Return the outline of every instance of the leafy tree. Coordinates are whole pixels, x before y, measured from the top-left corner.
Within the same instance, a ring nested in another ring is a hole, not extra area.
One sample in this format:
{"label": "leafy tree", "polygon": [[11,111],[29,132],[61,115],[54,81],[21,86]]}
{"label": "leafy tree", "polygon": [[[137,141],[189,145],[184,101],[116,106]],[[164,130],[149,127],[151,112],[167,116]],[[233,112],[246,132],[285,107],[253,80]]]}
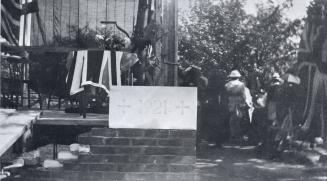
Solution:
{"label": "leafy tree", "polygon": [[247,15],[244,9],[245,0],[224,0],[220,1],[200,1],[191,9],[190,16],[182,18],[179,33],[179,52],[181,64],[194,64],[201,67],[207,76],[212,76],[221,75],[220,79],[225,77],[233,68],[239,69],[247,76],[254,74],[263,76],[273,68],[281,72],[288,68],[295,60],[297,45],[292,39],[298,35],[301,24],[301,20],[289,20],[283,14],[292,4],[292,0],[286,0],[280,5],[276,5],[271,1],[266,4],[257,4],[258,15]]}

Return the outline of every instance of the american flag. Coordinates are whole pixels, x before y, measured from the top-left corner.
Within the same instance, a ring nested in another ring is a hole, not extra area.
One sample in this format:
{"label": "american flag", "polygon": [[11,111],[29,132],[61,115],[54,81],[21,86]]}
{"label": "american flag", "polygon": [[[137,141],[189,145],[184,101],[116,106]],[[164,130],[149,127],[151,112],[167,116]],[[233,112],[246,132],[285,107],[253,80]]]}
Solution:
{"label": "american flag", "polygon": [[22,7],[21,6],[19,0],[2,0],[1,3],[1,37],[3,38],[9,43],[13,45],[18,45],[19,39],[19,35],[20,19]]}
{"label": "american flag", "polygon": [[[307,130],[310,128],[312,120],[316,119],[314,118],[318,103],[323,106],[321,108],[321,113],[326,112],[326,108],[322,101],[327,99],[327,24],[326,11],[327,3],[325,0],[323,3],[319,3],[311,4],[308,10],[308,16],[301,39],[300,46],[298,52],[298,56],[299,70],[301,81],[302,86],[306,95],[305,106],[304,105],[303,117],[304,123],[302,127],[303,130]],[[318,117],[321,121],[325,121],[327,117]]]}
{"label": "american flag", "polygon": [[30,46],[31,40],[32,13],[38,14],[38,10],[39,11],[37,2],[32,0],[2,0],[1,3],[1,38],[5,40],[6,44],[20,46]]}
{"label": "american flag", "polygon": [[118,51],[98,50],[80,50],[82,51],[72,52],[72,61],[67,78],[68,84],[71,84],[70,94],[72,95],[84,90],[83,86],[90,85],[102,88],[109,94],[110,88],[112,86],[121,86],[121,65],[125,65],[127,61],[133,61],[134,63],[138,60],[136,54],[125,52]]}

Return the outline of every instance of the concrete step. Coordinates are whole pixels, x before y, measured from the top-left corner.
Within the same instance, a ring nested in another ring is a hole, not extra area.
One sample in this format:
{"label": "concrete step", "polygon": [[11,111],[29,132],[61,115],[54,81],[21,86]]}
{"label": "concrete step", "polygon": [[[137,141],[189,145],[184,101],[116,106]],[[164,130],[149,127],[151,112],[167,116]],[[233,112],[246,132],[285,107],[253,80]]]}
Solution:
{"label": "concrete step", "polygon": [[196,152],[195,153],[195,148],[185,147],[180,147],[160,146],[91,146],[91,154],[124,154],[145,155],[172,155],[195,156]]}
{"label": "concrete step", "polygon": [[118,145],[125,146],[174,146],[178,147],[182,146],[187,147],[195,147],[195,138],[153,138],[139,137],[135,138],[117,137],[108,137],[98,136],[80,135],[78,139],[79,144],[92,145],[115,145],[120,146]]}
{"label": "concrete step", "polygon": [[159,164],[137,163],[96,163],[92,164],[84,163],[80,163],[76,164],[65,164],[64,167],[65,170],[78,171],[89,171],[102,172],[106,171],[125,172],[190,172],[194,171],[194,165],[190,164]]}
{"label": "concrete step", "polygon": [[20,175],[3,180],[6,181],[68,181],[66,180],[73,181],[133,181],[137,180],[150,181],[185,181],[216,181],[216,175],[212,174],[199,173],[193,172],[194,173],[184,172],[180,172],[176,173],[170,172],[122,172],[106,171],[102,172],[92,171],[86,171],[82,172],[78,171],[71,171],[60,169],[55,170],[35,169],[28,169],[23,171],[22,171]]}
{"label": "concrete step", "polygon": [[79,158],[78,162],[81,163],[143,163],[164,164],[169,164],[173,163],[186,164],[195,164],[196,158],[193,156],[184,156],[164,155],[144,155],[124,154],[114,154],[112,155],[108,154],[104,155],[98,154],[99,155],[94,154],[92,155],[80,155]]}
{"label": "concrete step", "polygon": [[93,128],[90,134],[93,136],[113,137],[117,137],[121,138],[125,137],[130,138],[142,137],[149,138],[190,138],[194,139],[196,136],[196,131],[194,130],[173,130],[153,129],[118,129],[98,128]]}

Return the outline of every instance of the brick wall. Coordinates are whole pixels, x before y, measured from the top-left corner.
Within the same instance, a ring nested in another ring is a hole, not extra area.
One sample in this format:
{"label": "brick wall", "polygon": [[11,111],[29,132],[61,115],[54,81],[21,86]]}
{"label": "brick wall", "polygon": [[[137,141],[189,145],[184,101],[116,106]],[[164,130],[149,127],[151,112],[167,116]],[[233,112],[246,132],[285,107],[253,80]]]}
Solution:
{"label": "brick wall", "polygon": [[179,130],[156,130],[134,129],[115,129],[95,128],[90,133],[79,136],[79,143],[91,145],[91,155],[81,155],[79,160],[83,167],[88,167],[87,169],[91,171],[109,171],[107,170],[118,172],[191,172],[194,170],[195,156],[195,131]]}
{"label": "brick wall", "polygon": [[170,181],[177,180],[181,181],[204,180],[213,180],[215,179],[198,174],[195,168],[196,156],[195,142],[196,134],[195,130],[156,130],[134,129],[121,129],[93,128],[90,132],[80,135],[78,140],[80,144],[88,144],[91,148],[91,152],[87,154],[80,154],[77,162],[64,163],[64,167],[59,169],[30,168],[26,168],[20,171],[19,177],[8,179],[7,180],[59,181],[67,180],[72,181],[104,181],[119,180],[123,181],[136,180],[149,180]]}

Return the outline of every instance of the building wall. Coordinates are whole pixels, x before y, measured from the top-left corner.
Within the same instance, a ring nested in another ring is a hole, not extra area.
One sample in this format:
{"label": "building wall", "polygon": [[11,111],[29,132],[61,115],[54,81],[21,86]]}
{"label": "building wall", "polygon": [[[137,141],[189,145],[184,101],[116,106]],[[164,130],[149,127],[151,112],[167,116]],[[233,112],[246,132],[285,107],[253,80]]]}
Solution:
{"label": "building wall", "polygon": [[[118,25],[124,29],[130,34],[133,32],[133,28],[136,20],[138,4],[138,0],[38,0],[39,14],[41,22],[41,26],[44,31],[46,41],[48,45],[56,45],[60,46],[60,42],[54,41],[54,37],[58,37],[58,39],[69,39],[74,40],[78,35],[76,29],[79,28],[84,28],[88,25],[89,29],[99,32],[101,25],[100,21],[117,21]],[[44,45],[39,26],[37,15],[34,12],[32,19],[32,25],[31,44],[33,46],[40,46]],[[108,25],[109,28],[114,26]]]}

